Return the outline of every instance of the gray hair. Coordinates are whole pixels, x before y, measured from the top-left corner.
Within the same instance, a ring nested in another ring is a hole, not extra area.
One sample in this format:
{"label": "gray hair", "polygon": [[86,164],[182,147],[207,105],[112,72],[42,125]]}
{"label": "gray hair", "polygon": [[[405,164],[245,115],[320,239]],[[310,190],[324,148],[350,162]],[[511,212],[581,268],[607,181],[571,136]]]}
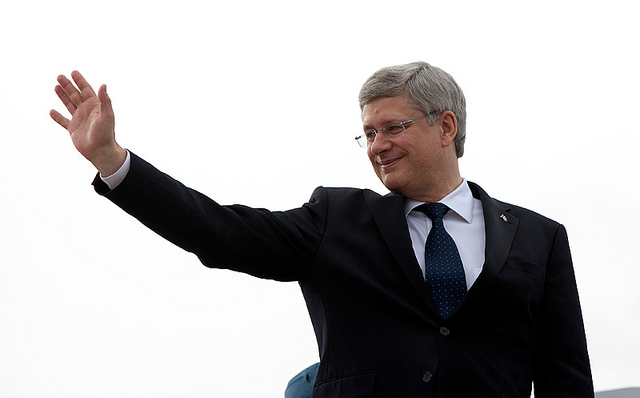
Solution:
{"label": "gray hair", "polygon": [[382,68],[371,76],[363,85],[359,95],[359,99],[361,111],[368,102],[378,97],[393,97],[404,92],[408,93],[417,108],[423,111],[428,117],[429,124],[433,125],[441,113],[446,110],[451,110],[456,116],[458,129],[454,142],[458,159],[463,155],[466,132],[465,128],[466,122],[466,102],[463,92],[452,77],[444,71],[425,62],[415,62],[407,64]]}

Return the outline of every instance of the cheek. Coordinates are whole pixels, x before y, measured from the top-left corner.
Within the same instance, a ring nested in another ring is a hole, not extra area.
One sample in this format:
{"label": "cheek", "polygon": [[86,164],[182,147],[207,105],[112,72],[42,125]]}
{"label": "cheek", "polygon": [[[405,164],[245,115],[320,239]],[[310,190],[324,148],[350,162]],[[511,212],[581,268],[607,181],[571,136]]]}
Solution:
{"label": "cheek", "polygon": [[374,156],[369,148],[367,150],[367,156],[369,160],[374,167],[376,166],[376,164],[374,160]]}

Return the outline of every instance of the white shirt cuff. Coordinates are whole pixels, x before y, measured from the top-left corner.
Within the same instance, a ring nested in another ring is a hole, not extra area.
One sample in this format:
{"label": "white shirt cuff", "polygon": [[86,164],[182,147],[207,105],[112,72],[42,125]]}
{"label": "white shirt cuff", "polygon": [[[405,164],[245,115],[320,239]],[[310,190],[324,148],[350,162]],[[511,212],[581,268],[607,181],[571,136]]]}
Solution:
{"label": "white shirt cuff", "polygon": [[127,150],[126,158],[122,166],[114,173],[108,176],[104,177],[101,174],[100,177],[108,186],[110,190],[115,189],[124,179],[129,172],[131,160],[129,151]]}

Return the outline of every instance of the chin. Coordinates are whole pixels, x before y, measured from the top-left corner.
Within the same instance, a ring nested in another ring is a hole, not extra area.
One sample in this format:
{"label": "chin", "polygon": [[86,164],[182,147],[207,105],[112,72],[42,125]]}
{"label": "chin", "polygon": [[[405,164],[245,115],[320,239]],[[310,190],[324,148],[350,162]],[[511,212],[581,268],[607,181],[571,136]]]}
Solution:
{"label": "chin", "polygon": [[387,176],[388,177],[382,178],[381,177],[381,181],[386,188],[390,191],[394,193],[401,193],[403,185],[397,181],[394,181],[394,179]]}

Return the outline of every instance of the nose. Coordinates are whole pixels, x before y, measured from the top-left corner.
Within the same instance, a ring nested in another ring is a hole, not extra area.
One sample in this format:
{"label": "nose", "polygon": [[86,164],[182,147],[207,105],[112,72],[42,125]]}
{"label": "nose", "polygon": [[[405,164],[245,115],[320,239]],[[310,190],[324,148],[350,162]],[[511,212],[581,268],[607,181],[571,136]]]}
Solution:
{"label": "nose", "polygon": [[369,146],[369,150],[370,150],[372,154],[377,155],[385,151],[389,150],[392,146],[391,140],[384,134],[381,132],[375,135],[373,143]]}

